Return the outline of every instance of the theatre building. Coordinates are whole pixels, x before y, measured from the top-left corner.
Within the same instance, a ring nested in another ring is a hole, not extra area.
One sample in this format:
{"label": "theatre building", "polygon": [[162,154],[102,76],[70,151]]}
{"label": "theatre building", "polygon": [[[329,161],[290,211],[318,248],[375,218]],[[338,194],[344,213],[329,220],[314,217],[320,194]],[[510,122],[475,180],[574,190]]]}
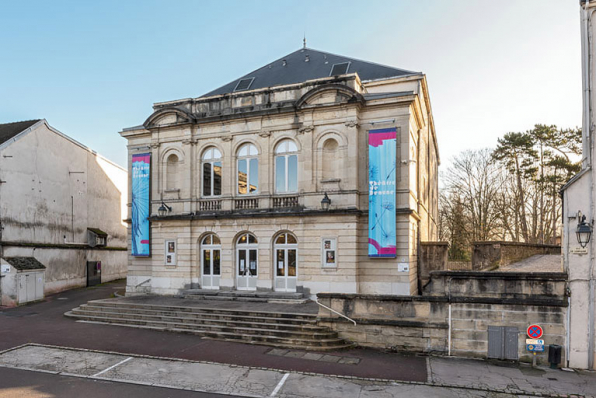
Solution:
{"label": "theatre building", "polygon": [[417,253],[420,242],[437,240],[438,194],[437,170],[439,157],[426,78],[424,74],[309,49],[302,48],[200,97],[156,103],[151,114],[141,126],[123,129],[120,134],[128,140],[129,162],[129,252],[127,294],[176,294],[185,289],[205,289],[301,292],[310,297],[320,292],[417,295]]}

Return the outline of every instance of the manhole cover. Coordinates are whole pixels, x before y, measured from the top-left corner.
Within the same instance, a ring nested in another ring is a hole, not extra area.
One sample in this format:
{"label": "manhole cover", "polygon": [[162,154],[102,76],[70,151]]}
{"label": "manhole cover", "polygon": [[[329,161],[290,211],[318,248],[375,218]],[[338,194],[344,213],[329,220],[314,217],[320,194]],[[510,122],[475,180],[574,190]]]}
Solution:
{"label": "manhole cover", "polygon": [[556,381],[558,380],[555,378],[548,377],[547,379],[549,380]]}
{"label": "manhole cover", "polygon": [[69,298],[65,297],[59,297],[61,298],[57,298],[57,300],[66,300]]}

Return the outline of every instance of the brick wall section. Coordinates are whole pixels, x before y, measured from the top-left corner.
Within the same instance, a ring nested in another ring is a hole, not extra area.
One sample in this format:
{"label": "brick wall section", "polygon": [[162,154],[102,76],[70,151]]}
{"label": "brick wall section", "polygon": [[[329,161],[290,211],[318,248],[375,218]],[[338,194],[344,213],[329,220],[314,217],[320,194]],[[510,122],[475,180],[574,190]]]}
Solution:
{"label": "brick wall section", "polygon": [[[454,288],[450,296],[433,291],[433,295],[417,296],[392,296],[320,293],[318,297],[319,302],[355,320],[357,325],[320,306],[319,323],[337,331],[341,337],[367,347],[414,352],[448,354],[449,305],[452,309],[451,326],[451,353],[456,356],[486,358],[488,351],[488,326],[518,327],[518,354],[521,361],[531,362],[532,358],[525,350],[526,328],[531,324],[537,323],[543,327],[545,343],[564,346],[567,303],[565,295],[566,275],[562,273],[543,275],[534,275],[529,278],[519,274],[510,275],[488,278],[482,275],[466,275],[469,285],[462,292]],[[463,272],[431,272],[431,286],[435,288],[439,286],[445,287],[445,281]],[[547,352],[537,355],[538,363],[547,363]],[[504,290],[503,297],[497,292],[479,288],[490,287]],[[477,272],[465,274],[490,274]],[[465,284],[451,286],[460,288]],[[435,278],[442,281],[435,284]],[[545,286],[540,289],[541,280]]]}
{"label": "brick wall section", "polygon": [[534,244],[515,242],[491,241],[489,242],[476,242],[473,244],[472,265],[474,270],[488,269],[508,265],[538,254],[561,254],[561,246]]}
{"label": "brick wall section", "polygon": [[430,272],[438,270],[447,270],[448,253],[449,243],[447,242],[421,242],[419,256],[418,280],[420,289],[424,288],[430,281]]}

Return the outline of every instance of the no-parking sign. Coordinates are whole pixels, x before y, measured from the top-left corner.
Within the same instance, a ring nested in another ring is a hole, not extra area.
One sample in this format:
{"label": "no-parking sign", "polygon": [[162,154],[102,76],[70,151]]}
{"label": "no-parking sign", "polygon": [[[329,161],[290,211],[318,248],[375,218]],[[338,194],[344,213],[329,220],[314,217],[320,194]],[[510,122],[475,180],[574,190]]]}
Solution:
{"label": "no-parking sign", "polygon": [[543,329],[538,325],[530,325],[527,330],[527,334],[529,338],[535,339],[539,339],[542,337],[543,333]]}

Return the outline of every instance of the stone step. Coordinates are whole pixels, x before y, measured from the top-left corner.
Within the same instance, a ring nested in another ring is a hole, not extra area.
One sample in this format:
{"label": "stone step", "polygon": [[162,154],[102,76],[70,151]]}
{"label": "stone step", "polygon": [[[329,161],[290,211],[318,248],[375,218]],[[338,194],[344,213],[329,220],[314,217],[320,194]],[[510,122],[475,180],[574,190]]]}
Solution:
{"label": "stone step", "polygon": [[221,315],[227,315],[247,317],[278,318],[286,320],[299,320],[314,323],[316,322],[317,315],[313,314],[282,312],[276,312],[248,310],[226,309],[209,307],[179,306],[172,306],[149,304],[141,304],[126,302],[107,301],[101,300],[87,302],[87,305],[95,307],[101,307],[124,308],[139,310],[145,310],[164,311],[168,312],[173,311],[184,313],[216,314]]}
{"label": "stone step", "polygon": [[240,291],[234,290],[230,291],[202,289],[189,289],[182,291],[182,295],[187,296],[200,295],[214,297],[214,296],[229,297],[234,297],[274,299],[304,299],[305,297],[302,293],[292,292],[273,292],[251,291]]}
{"label": "stone step", "polygon": [[206,328],[204,325],[199,328],[189,328],[183,327],[179,324],[164,322],[148,322],[132,319],[128,319],[81,315],[78,315],[69,310],[64,316],[71,317],[90,322],[157,330],[180,332],[193,334],[208,338],[248,342],[252,344],[264,344],[278,347],[308,349],[314,350],[329,349],[337,349],[351,347],[351,345],[336,337],[320,336],[316,333],[306,336],[297,336],[291,333],[280,334],[279,330],[276,334],[267,334],[273,331],[268,330],[248,328]]}
{"label": "stone step", "polygon": [[165,315],[161,314],[148,314],[137,311],[129,310],[113,310],[109,311],[104,308],[95,308],[82,305],[81,307],[73,309],[71,312],[76,315],[95,316],[100,316],[114,318],[118,318],[137,319],[147,321],[164,321],[170,323],[178,323],[188,325],[209,325],[225,327],[234,326],[251,328],[267,329],[314,333],[324,333],[329,332],[327,328],[309,324],[290,324],[276,321],[276,318],[247,318],[247,320],[227,319],[219,319],[205,318],[198,315],[190,314],[181,315],[174,313]]}

